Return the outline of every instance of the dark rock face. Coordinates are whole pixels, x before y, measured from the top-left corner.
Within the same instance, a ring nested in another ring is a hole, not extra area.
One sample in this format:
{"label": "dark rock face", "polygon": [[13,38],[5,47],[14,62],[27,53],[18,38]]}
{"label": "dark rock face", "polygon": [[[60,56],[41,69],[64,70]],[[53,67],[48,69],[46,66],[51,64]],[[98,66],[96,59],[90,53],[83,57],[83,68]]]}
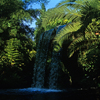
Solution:
{"label": "dark rock face", "polygon": [[[51,61],[49,65],[50,66],[47,66],[47,62],[48,54],[50,47],[50,46],[55,35],[59,33],[61,29],[65,27],[67,25],[60,25],[62,26],[58,26],[53,29],[52,29],[41,34],[37,49],[36,59],[34,68],[33,73],[33,82],[32,87],[43,88],[58,89],[60,88],[61,78],[61,73],[60,58],[60,51],[58,52],[56,52],[52,50],[51,55]],[[46,74],[46,69],[48,69],[49,68],[48,74],[47,72]],[[52,49],[54,48],[53,46]],[[46,86],[44,85],[47,84]]]}

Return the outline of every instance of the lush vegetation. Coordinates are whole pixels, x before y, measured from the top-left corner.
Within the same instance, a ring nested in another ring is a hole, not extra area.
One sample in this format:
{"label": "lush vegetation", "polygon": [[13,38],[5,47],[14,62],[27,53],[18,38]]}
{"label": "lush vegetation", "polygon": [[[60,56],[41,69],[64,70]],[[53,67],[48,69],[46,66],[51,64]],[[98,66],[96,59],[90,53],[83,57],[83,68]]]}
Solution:
{"label": "lush vegetation", "polygon": [[[62,62],[63,62],[70,77],[72,77],[72,79],[69,79],[73,81],[73,80],[75,73],[73,70],[76,68],[81,69],[76,71],[79,71],[81,70],[83,72],[81,77],[80,80],[78,80],[80,76],[81,73],[79,72],[76,73],[77,78],[74,79],[75,82],[77,79],[77,82],[84,86],[89,86],[87,87],[95,86],[100,87],[100,65],[99,61],[100,41],[100,18],[100,1],[98,0],[64,0],[61,2],[54,8],[44,12],[46,14],[43,16],[41,16],[41,26],[43,31],[46,31],[57,26],[58,25],[62,25],[67,24],[67,25],[55,38],[54,44],[55,43],[60,46],[60,47],[65,48],[64,52],[66,56],[64,60],[64,57]],[[71,63],[75,62],[76,60],[77,64],[76,65],[72,65]],[[77,65],[78,67],[74,67]],[[38,27],[37,31],[39,29]],[[69,68],[68,66],[69,66],[71,67]],[[69,23],[70,22],[72,23]],[[71,64],[71,66],[70,65]]]}
{"label": "lush vegetation", "polygon": [[30,22],[37,17],[38,13],[36,10],[29,8],[31,9],[27,9],[28,5],[33,2],[46,1],[46,0],[39,0],[33,1],[27,0],[21,1],[23,0],[1,0],[0,3],[0,88],[10,88],[31,86],[32,82],[33,69],[36,52],[36,45],[35,41],[32,41],[31,36],[33,36],[34,29],[31,28],[27,25],[23,24],[23,21]]}
{"label": "lush vegetation", "polygon": [[[27,9],[27,7],[30,3],[34,2],[45,1],[46,3],[46,0],[1,0],[0,3],[0,87],[6,88],[8,87],[12,88],[19,87],[27,87],[31,85],[32,84],[33,68],[35,59],[36,51],[36,46],[38,43],[41,33],[42,33],[55,27],[59,25],[65,25],[66,23],[66,26],[59,34],[55,36],[54,41],[55,39],[54,44],[55,43],[63,49],[62,56],[62,61],[61,63],[63,72],[67,74],[70,82],[72,84],[77,84],[84,87],[89,87],[93,86],[100,87],[100,33],[100,16],[99,18],[100,12],[100,1],[98,0],[64,0],[58,4],[55,8],[49,9],[46,12],[45,4],[41,2],[41,9]],[[33,18],[37,20],[36,25],[36,29],[32,29],[27,25],[23,24],[23,21],[29,22],[33,22]],[[36,36],[35,37],[35,41],[32,41],[31,36],[32,35]],[[50,63],[50,57],[47,62]]]}

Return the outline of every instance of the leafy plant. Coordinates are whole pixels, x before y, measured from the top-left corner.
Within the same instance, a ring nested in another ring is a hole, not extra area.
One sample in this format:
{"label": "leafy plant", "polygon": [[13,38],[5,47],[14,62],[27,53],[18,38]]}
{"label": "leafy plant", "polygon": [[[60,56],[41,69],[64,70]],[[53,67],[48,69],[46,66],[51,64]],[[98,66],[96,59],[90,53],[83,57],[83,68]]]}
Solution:
{"label": "leafy plant", "polygon": [[[23,20],[30,21],[32,21],[32,18],[30,17],[35,17],[36,15],[36,13],[31,9],[27,9],[29,10],[24,9],[25,3],[20,0],[14,0],[16,1],[10,0],[4,0],[0,1],[0,33],[1,31],[0,38],[0,83],[1,87],[4,87],[5,85],[8,87],[12,87],[16,86],[17,87],[19,83],[26,84],[30,84],[31,81],[29,83],[25,81],[27,77],[30,81],[32,76],[32,71],[34,64],[35,57],[36,51],[36,43],[32,41],[31,36],[30,38],[29,33],[33,34],[34,30],[34,29],[29,28],[29,26],[23,24]],[[19,86],[21,86],[20,84]],[[26,74],[28,75],[25,75]]]}
{"label": "leafy plant", "polygon": [[[53,28],[55,24],[56,26],[57,24],[56,20],[62,19],[66,19],[70,21],[69,22],[71,21],[71,23],[68,23],[60,33],[55,36],[54,44],[56,41],[56,44],[60,45],[61,48],[64,41],[71,41],[68,47],[66,45],[67,49],[67,53],[69,58],[71,58],[76,52],[76,51],[80,52],[78,54],[78,61],[80,64],[80,66],[82,66],[93,82],[94,75],[97,77],[99,76],[99,72],[95,69],[99,69],[98,62],[99,60],[99,54],[98,53],[100,52],[99,50],[100,48],[97,49],[98,45],[99,47],[100,40],[99,36],[100,30],[100,16],[99,18],[100,12],[100,1],[98,0],[76,0],[73,2],[68,2],[71,0],[62,0],[55,8],[48,10],[45,14],[45,15],[42,19],[42,26],[46,29]],[[96,57],[93,57],[94,53],[95,52],[95,50],[98,56]],[[98,78],[96,78],[96,79],[94,83],[97,84],[96,81],[98,81]],[[92,71],[95,70],[95,72]],[[93,58],[92,60],[92,56]],[[58,22],[59,24],[59,21]]]}

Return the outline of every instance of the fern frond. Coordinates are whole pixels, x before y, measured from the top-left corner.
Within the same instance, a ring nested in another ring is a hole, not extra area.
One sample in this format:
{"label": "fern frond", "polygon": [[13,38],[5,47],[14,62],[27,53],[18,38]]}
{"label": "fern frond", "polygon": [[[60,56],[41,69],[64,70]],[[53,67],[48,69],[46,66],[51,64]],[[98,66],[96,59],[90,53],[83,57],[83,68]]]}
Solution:
{"label": "fern frond", "polygon": [[[69,3],[70,0],[64,0],[58,4],[55,8],[51,9],[46,12],[44,17],[43,18],[42,23],[43,27],[45,27],[46,29],[46,27],[50,21],[52,21],[56,22],[56,20],[63,19],[67,19],[71,21],[71,23],[66,25],[67,26],[63,28],[59,33],[60,34],[57,34],[54,41],[58,43],[61,46],[63,42],[65,39],[68,40],[72,40],[72,42],[68,48],[69,52],[69,57],[71,57],[75,51],[79,50],[81,48],[85,48],[90,45],[92,46],[93,45],[98,43],[99,42],[100,42],[98,37],[98,40],[96,34],[95,36],[96,31],[100,30],[100,25],[98,20],[97,19],[100,19],[100,1],[98,0],[77,0],[73,3]],[[72,37],[72,36],[76,36],[74,40]],[[96,17],[96,20],[94,21],[91,20],[95,19]],[[97,23],[99,24],[96,24]]]}
{"label": "fern frond", "polygon": [[62,42],[62,38],[66,35],[66,39],[68,39],[72,34],[72,32],[76,32],[82,25],[81,26],[80,22],[75,22],[77,23],[73,23],[66,25],[66,27],[65,28],[61,30],[60,34],[57,34],[55,38],[55,41],[59,43],[61,40]]}
{"label": "fern frond", "polygon": [[[42,20],[43,20],[42,23],[43,27],[45,27],[48,23],[50,21],[55,21],[55,18],[58,19],[64,18],[72,21],[72,20],[76,21],[79,20],[82,15],[81,16],[81,12],[80,14],[77,9],[68,8],[66,4],[65,5],[51,9],[48,10],[45,14],[45,15]],[[73,15],[74,15],[74,16],[73,17]]]}
{"label": "fern frond", "polygon": [[96,39],[98,38],[91,38],[88,40],[89,39],[84,39],[84,37],[80,37],[76,39],[70,44],[70,46],[68,48],[69,53],[69,57],[70,57],[78,50],[84,48],[86,49],[88,46],[88,50],[90,47],[96,46],[98,46],[96,45],[100,43],[100,38]]}

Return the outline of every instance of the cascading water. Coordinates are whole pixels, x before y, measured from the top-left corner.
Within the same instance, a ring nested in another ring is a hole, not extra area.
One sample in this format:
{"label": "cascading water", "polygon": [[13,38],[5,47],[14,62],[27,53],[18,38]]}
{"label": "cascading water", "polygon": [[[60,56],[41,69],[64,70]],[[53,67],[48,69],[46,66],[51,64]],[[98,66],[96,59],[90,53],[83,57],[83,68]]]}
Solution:
{"label": "cascading water", "polygon": [[[51,62],[50,66],[49,66],[51,70],[50,69],[49,80],[49,88],[52,89],[56,89],[60,88],[61,78],[61,72],[62,68],[61,70],[60,59],[60,55],[61,57],[60,51],[58,52],[53,51],[52,54]],[[56,32],[56,34],[58,34],[62,28],[63,28],[67,25],[61,25],[63,26],[58,26]]]}
{"label": "cascading water", "polygon": [[34,72],[33,81],[32,87],[43,88],[44,88],[44,83],[45,79],[44,81],[45,74],[45,70],[47,58],[48,49],[50,42],[51,36],[54,30],[55,29],[50,29],[52,30],[47,31],[42,34],[41,35],[37,49],[36,60],[34,68]]}
{"label": "cascading water", "polygon": [[[61,29],[65,27],[67,25],[61,25],[63,26],[59,26],[55,28],[45,32],[41,34],[37,49],[36,59],[33,74],[34,72],[33,77],[33,82],[32,87],[41,88],[45,88],[44,84],[45,82],[45,74],[46,76],[45,71],[47,60],[48,55],[47,57],[47,55],[49,50],[48,50],[50,45],[51,37],[52,39],[52,34],[56,34],[55,35],[59,33]],[[49,86],[47,86],[51,89],[58,89],[59,87],[58,83],[59,77],[59,70],[61,70],[61,67],[59,63],[60,61],[60,52],[52,52],[52,57],[51,62],[49,66],[50,70],[49,77]]]}

